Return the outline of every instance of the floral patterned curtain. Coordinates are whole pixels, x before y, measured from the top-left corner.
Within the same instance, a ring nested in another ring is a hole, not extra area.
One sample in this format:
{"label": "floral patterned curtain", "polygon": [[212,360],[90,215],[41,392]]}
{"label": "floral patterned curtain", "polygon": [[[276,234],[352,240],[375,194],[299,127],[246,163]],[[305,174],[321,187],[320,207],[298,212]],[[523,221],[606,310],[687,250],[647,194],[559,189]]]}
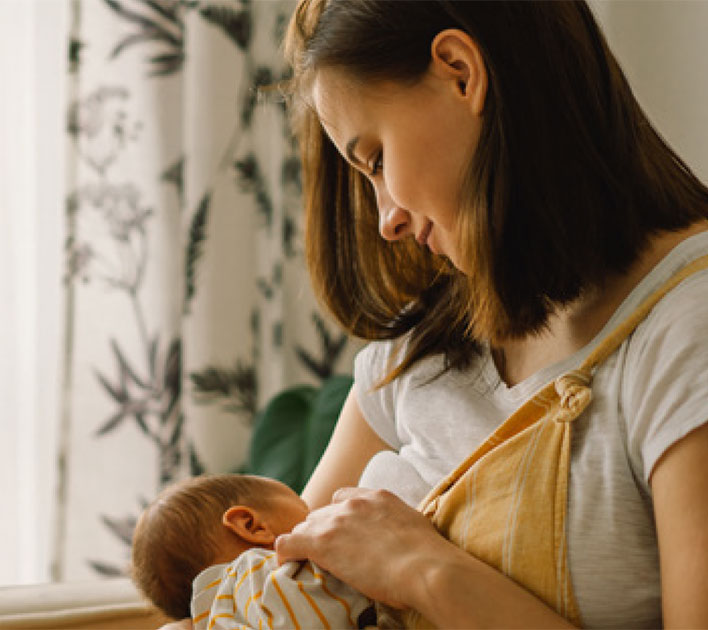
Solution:
{"label": "floral patterned curtain", "polygon": [[255,87],[272,84],[285,75],[278,46],[294,3],[290,0],[73,0],[69,52],[70,100],[67,113],[68,177],[65,298],[67,327],[64,345],[64,407],[61,431],[59,501],[54,578],[67,580],[123,573],[131,534],[139,510],[162,486],[178,478],[203,471],[237,470],[244,462],[254,416],[276,392],[296,383],[317,383],[335,372],[349,372],[354,346],[316,310],[303,264],[299,164],[281,101],[261,98]]}

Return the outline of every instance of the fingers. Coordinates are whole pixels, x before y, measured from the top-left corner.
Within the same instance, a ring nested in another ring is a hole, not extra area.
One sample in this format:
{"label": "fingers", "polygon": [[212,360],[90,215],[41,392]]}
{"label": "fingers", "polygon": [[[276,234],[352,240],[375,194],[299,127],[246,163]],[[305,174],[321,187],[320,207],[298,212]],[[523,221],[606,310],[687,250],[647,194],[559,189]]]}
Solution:
{"label": "fingers", "polygon": [[[274,549],[276,553],[277,561],[279,565],[292,560],[301,560],[307,557],[303,554],[298,554],[296,550],[297,545],[292,543],[293,533],[289,534],[283,534],[277,537],[274,543]],[[302,555],[302,557],[298,557],[298,555]]]}
{"label": "fingers", "polygon": [[291,532],[277,537],[274,543],[274,549],[277,555],[278,563],[282,565],[284,562],[302,560],[308,559],[311,555],[310,551],[312,546],[312,536],[302,532],[307,528],[307,520],[295,526]]}
{"label": "fingers", "polygon": [[382,509],[384,503],[393,500],[400,502],[390,492],[352,487],[345,487],[334,492],[331,504],[312,511],[304,521],[295,526],[290,533],[281,535],[276,540],[274,546],[279,564],[289,561],[309,559],[321,564],[326,563],[334,548],[344,540],[345,532],[356,531],[354,538],[359,537],[361,528],[379,524],[387,518]]}
{"label": "fingers", "polygon": [[305,520],[294,527],[290,533],[279,536],[275,541],[274,546],[279,564],[289,561],[296,560],[313,559],[326,543],[334,523],[338,522],[337,516],[342,510],[342,503],[367,491],[357,488],[342,488],[334,493],[330,504],[310,512]]}
{"label": "fingers", "polygon": [[350,499],[356,499],[360,498],[373,500],[382,499],[386,500],[395,495],[385,490],[375,490],[358,487],[344,487],[335,491],[332,496],[332,503],[340,503]]}
{"label": "fingers", "polygon": [[367,493],[366,489],[355,487],[343,487],[335,491],[332,496],[332,503],[339,503],[344,501],[350,498],[357,497]]}

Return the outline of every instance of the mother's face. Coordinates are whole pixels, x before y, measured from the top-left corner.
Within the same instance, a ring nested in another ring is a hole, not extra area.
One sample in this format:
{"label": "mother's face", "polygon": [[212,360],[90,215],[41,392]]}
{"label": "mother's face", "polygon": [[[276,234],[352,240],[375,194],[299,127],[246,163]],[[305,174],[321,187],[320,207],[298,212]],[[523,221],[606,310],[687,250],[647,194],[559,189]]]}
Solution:
{"label": "mother's face", "polygon": [[431,68],[417,84],[411,86],[390,82],[363,83],[330,68],[317,72],[313,87],[314,105],[324,129],[343,157],[368,178],[374,189],[379,212],[379,229],[383,238],[391,241],[413,236],[421,246],[428,246],[433,253],[447,256],[459,270],[466,271],[458,243],[457,223],[462,185],[477,144],[481,128],[481,118],[472,112],[460,81],[436,71],[432,63]]}

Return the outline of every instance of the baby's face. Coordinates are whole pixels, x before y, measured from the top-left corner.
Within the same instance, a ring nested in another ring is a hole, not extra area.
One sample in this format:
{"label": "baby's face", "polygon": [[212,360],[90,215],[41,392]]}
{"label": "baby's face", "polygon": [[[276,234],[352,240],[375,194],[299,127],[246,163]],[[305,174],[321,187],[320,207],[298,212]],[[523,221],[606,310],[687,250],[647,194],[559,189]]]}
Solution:
{"label": "baby's face", "polygon": [[309,512],[309,508],[299,495],[286,485],[276,480],[264,478],[263,482],[267,485],[268,511],[266,518],[269,526],[276,537],[282,534],[289,533],[295,525],[305,520]]}

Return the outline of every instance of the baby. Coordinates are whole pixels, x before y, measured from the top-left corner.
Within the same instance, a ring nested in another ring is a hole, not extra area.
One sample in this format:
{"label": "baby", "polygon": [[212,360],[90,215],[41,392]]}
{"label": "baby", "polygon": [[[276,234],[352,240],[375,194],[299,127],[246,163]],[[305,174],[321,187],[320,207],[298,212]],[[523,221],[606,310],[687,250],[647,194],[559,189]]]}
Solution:
{"label": "baby", "polygon": [[195,630],[231,628],[242,624],[250,628],[357,628],[375,624],[375,614],[371,601],[310,562],[289,562],[279,567],[273,547],[275,539],[306,518],[309,509],[302,499],[286,485],[268,478],[233,474],[195,477],[168,487],[148,506],[139,519],[133,536],[132,553],[133,579],[139,589],[160,609],[170,617],[179,619],[191,616]]}

